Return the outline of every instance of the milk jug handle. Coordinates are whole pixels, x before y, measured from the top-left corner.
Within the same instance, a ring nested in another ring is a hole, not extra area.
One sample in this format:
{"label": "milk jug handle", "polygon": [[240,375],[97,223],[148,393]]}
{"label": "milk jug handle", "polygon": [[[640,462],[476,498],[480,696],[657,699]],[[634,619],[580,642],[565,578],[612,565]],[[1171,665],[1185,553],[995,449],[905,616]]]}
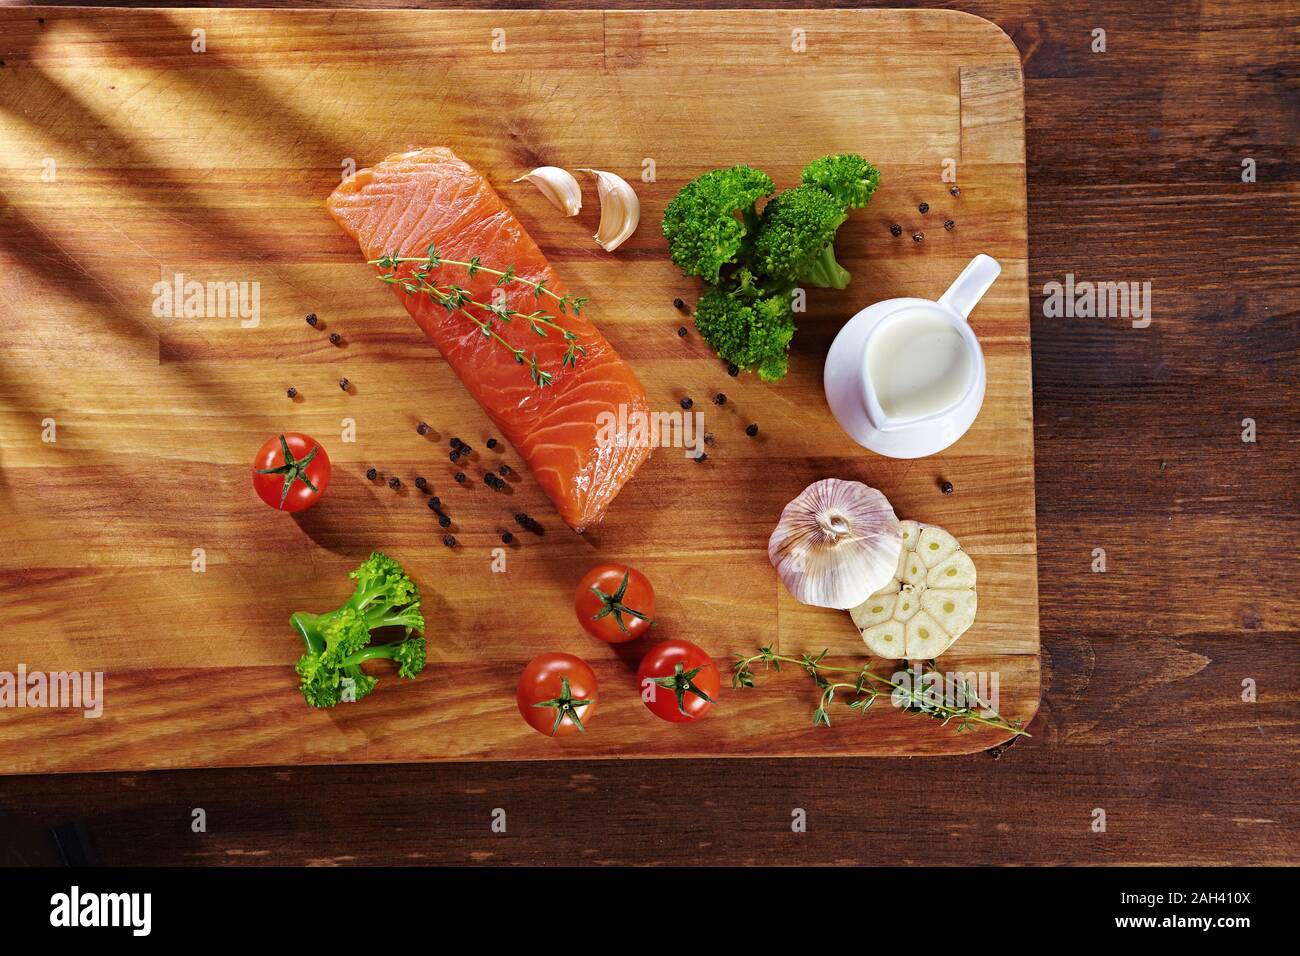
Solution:
{"label": "milk jug handle", "polygon": [[981,254],[974,258],[940,298],[938,302],[956,311],[965,320],[1002,271],[1000,264],[989,255]]}

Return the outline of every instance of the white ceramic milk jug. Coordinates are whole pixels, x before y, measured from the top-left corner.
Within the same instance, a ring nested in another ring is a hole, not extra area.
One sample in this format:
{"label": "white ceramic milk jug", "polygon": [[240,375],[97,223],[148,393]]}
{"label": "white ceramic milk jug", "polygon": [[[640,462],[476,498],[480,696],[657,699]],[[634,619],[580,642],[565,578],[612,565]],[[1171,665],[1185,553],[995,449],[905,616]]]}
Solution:
{"label": "white ceramic milk jug", "polygon": [[937,453],[957,441],[974,422],[984,398],[986,374],[983,352],[966,318],[1000,273],[1000,263],[983,253],[974,258],[938,301],[913,298],[898,298],[878,302],[862,310],[844,325],[830,348],[824,370],[824,385],[830,409],[844,430],[861,445],[892,458],[917,458]]}

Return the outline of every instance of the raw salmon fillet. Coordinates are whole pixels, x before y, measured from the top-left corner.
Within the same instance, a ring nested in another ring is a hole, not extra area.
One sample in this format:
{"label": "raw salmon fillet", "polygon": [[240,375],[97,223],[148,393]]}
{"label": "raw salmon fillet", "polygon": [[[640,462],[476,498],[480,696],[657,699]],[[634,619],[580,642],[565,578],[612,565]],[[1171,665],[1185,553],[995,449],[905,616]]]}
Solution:
{"label": "raw salmon fillet", "polygon": [[[600,520],[616,494],[649,454],[650,448],[627,443],[625,434],[610,436],[601,412],[626,422],[635,412],[648,413],[645,391],[634,373],[586,317],[560,313],[556,301],[518,282],[502,286],[509,307],[525,314],[544,309],[551,320],[576,333],[586,353],[571,367],[561,365],[567,343],[555,328],[539,338],[521,318],[494,326],[511,345],[536,354],[539,366],[553,374],[553,383],[543,388],[534,383],[527,364],[519,365],[508,349],[486,337],[468,317],[448,311],[424,294],[409,294],[393,285],[408,311],[507,439],[520,453],[565,522],[580,533]],[[356,239],[367,261],[390,255],[424,257],[431,242],[441,259],[469,261],[477,255],[483,266],[501,271],[512,266],[518,275],[563,295],[568,291],[539,249],[484,177],[447,148],[428,148],[390,156],[339,186],[327,201],[328,210],[346,233]],[[491,303],[497,277],[482,272],[471,278],[463,267],[442,265],[428,276],[438,286],[460,285],[478,302]],[[417,266],[408,263],[397,270],[399,277],[411,274]]]}

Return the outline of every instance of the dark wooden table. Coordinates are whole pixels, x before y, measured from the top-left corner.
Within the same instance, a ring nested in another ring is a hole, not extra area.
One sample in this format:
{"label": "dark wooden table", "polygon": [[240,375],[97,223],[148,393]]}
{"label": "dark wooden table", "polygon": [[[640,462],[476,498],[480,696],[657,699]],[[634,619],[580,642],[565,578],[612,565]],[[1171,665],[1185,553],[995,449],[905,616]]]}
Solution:
{"label": "dark wooden table", "polygon": [[[594,762],[235,770],[0,778],[1,833],[80,821],[97,860],[109,864],[378,863],[1168,863],[1300,864],[1300,521],[1296,483],[1300,462],[1299,311],[1300,225],[1300,11],[1287,2],[1033,4],[1009,0],[953,4],[999,23],[1022,50],[1026,84],[1040,585],[1045,687],[1032,738],[1003,751],[949,759]],[[1072,273],[1079,280],[1152,283],[1151,326],[1134,329],[1128,319],[1045,318],[1044,285]],[[641,4],[514,2],[480,6],[645,6]],[[507,810],[507,833],[491,832],[493,808]],[[38,843],[23,843],[10,859],[39,859]],[[191,832],[192,809],[206,811],[207,833]],[[807,811],[807,833],[790,831],[795,808]],[[1242,182],[1246,159],[1254,160],[1256,182]],[[1105,30],[1105,52],[1093,52],[1096,30]],[[1105,550],[1106,571],[1092,570],[1098,548]],[[1249,417],[1257,440],[1241,438]]]}

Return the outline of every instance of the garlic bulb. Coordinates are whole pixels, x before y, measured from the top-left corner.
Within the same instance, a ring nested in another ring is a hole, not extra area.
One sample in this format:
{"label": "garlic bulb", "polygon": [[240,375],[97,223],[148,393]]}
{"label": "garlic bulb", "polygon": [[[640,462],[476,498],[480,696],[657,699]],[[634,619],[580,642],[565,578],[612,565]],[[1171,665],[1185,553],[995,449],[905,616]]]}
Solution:
{"label": "garlic bulb", "polygon": [[902,551],[892,580],[851,611],[852,620],[859,628],[870,651],[877,656],[888,659],[932,659],[945,651],[973,624],[977,606],[975,565],[954,537],[942,528],[906,520],[901,526]]}
{"label": "garlic bulb", "polygon": [[576,216],[582,208],[581,188],[575,177],[565,169],[552,166],[541,166],[513,181],[517,183],[526,180],[533,184],[551,203],[568,217]]}
{"label": "garlic bulb", "polygon": [[889,582],[898,564],[902,545],[897,517],[884,494],[860,482],[826,478],[811,485],[786,506],[768,544],[768,556],[789,593],[802,603],[844,610],[855,606]]}
{"label": "garlic bulb", "polygon": [[602,217],[594,240],[607,252],[612,252],[631,236],[639,224],[640,214],[639,200],[632,188],[624,179],[612,173],[594,169],[578,169],[596,177]]}

